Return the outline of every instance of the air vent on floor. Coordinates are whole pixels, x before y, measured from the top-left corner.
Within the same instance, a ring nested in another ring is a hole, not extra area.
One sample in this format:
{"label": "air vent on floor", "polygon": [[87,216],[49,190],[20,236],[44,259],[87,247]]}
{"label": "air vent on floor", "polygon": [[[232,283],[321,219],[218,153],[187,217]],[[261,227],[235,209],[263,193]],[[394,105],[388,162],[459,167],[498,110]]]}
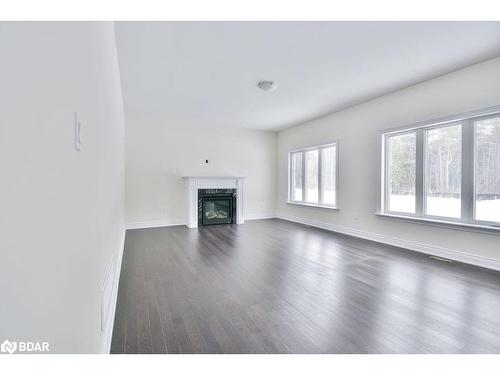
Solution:
{"label": "air vent on floor", "polygon": [[444,262],[453,263],[453,260],[448,259],[435,256],[429,256],[430,259],[433,259]]}

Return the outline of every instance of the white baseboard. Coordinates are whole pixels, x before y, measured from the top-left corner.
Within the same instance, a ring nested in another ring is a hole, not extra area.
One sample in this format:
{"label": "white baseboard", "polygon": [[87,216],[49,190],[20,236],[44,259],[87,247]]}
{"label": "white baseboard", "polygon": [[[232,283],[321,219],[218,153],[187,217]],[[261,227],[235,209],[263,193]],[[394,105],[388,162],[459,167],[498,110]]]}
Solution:
{"label": "white baseboard", "polygon": [[106,320],[106,325],[103,334],[104,339],[102,352],[105,354],[110,354],[112,339],[114,324],[117,302],[118,293],[122,262],[124,250],[125,240],[125,229],[123,232],[120,247],[118,251],[116,263],[114,270],[115,271],[113,287],[111,297],[110,306]]}
{"label": "white baseboard", "polygon": [[185,220],[183,219],[175,219],[171,220],[159,219],[157,220],[132,222],[130,222],[126,224],[126,228],[127,230],[132,229],[141,229],[150,228],[163,227],[181,225],[185,225]]}
{"label": "white baseboard", "polygon": [[[133,229],[144,229],[149,228],[164,227],[182,225],[186,225],[185,219],[175,219],[171,220],[159,219],[158,220],[144,221],[130,222],[126,224],[126,230]],[[276,214],[272,213],[268,213],[266,214],[254,214],[244,217],[244,220],[256,220],[265,219],[276,218]]]}
{"label": "white baseboard", "polygon": [[481,267],[500,271],[500,261],[491,258],[469,254],[463,252],[421,243],[361,230],[357,229],[314,220],[306,219],[294,216],[278,214],[278,218],[306,225],[369,240],[394,246],[414,251],[444,258]]}
{"label": "white baseboard", "polygon": [[258,220],[267,219],[276,218],[276,214],[274,213],[269,213],[265,214],[251,214],[247,216],[245,216],[244,220]]}

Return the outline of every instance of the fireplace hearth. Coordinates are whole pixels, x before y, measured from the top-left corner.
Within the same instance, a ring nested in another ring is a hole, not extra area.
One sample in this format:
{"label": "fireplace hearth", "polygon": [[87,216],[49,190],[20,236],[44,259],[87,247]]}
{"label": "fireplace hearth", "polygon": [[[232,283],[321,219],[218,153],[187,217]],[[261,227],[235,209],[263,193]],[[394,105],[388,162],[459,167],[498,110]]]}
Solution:
{"label": "fireplace hearth", "polygon": [[236,189],[198,189],[198,226],[204,226],[222,224],[231,224],[235,223],[236,213]]}

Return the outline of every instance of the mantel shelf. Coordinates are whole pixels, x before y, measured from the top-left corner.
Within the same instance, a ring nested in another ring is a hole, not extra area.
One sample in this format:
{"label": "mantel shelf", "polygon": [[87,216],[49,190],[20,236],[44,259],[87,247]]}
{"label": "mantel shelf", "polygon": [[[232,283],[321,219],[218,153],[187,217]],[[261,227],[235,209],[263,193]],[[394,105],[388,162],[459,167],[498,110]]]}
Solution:
{"label": "mantel shelf", "polygon": [[182,176],[183,179],[246,179],[246,177],[242,176]]}

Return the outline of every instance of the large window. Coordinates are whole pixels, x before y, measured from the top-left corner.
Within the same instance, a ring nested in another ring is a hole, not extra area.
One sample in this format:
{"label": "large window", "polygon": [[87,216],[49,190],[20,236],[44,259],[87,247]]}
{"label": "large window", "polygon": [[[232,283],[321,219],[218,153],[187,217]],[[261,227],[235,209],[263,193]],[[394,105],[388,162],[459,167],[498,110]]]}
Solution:
{"label": "large window", "polygon": [[337,189],[336,185],[337,181],[337,147],[335,143],[298,150],[290,153],[289,160],[290,167],[289,172],[289,202],[293,203],[317,206],[331,208],[335,208],[337,204]]}
{"label": "large window", "polygon": [[380,199],[380,210],[382,214],[420,218],[436,221],[454,222],[485,226],[496,226],[500,221],[500,109],[491,109],[471,114],[387,132],[382,135],[382,191]]}

